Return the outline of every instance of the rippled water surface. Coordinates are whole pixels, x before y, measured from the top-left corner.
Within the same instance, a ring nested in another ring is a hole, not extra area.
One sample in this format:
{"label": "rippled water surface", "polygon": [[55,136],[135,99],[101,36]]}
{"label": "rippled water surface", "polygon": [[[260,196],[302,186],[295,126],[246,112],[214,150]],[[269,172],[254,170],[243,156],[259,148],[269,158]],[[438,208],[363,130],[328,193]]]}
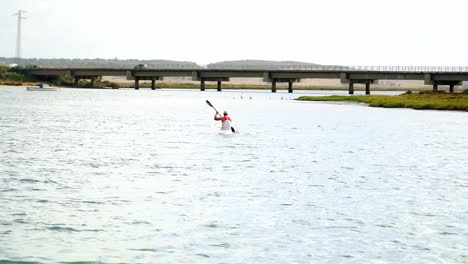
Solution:
{"label": "rippled water surface", "polygon": [[[468,263],[468,114],[463,112],[426,111],[372,108],[357,104],[302,102],[290,100],[300,94],[257,92],[224,92],[125,90],[83,90],[63,89],[58,92],[27,92],[21,88],[1,88],[0,96],[0,260],[47,263],[70,262],[134,263]],[[219,124],[212,120],[215,112],[205,104],[207,98],[220,110],[229,110],[239,135],[218,134]]]}

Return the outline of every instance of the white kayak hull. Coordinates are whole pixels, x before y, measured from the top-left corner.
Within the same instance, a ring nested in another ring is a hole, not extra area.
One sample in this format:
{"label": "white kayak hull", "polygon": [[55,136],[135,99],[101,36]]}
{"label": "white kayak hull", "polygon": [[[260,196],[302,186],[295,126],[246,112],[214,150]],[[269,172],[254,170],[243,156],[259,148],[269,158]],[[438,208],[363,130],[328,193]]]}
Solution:
{"label": "white kayak hull", "polygon": [[230,130],[219,130],[219,134],[224,135],[233,135],[234,133]]}

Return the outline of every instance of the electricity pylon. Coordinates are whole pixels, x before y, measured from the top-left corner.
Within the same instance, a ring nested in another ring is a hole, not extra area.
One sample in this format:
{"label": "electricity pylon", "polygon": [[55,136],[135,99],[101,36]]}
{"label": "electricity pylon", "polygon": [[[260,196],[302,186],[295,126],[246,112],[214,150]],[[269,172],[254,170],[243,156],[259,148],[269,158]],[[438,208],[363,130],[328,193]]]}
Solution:
{"label": "electricity pylon", "polygon": [[17,24],[17,30],[16,49],[16,58],[18,66],[20,64],[21,56],[21,21],[26,18],[22,15],[27,11],[23,10],[18,10],[18,12],[13,15],[17,16],[18,21]]}

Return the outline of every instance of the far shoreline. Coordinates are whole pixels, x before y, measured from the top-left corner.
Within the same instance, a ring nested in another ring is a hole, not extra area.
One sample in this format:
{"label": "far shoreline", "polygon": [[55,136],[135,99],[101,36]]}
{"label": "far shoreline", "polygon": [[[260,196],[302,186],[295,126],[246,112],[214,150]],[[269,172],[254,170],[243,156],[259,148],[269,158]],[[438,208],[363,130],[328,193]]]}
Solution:
{"label": "far shoreline", "polygon": [[[54,87],[72,89],[102,89],[100,90],[135,89],[132,83],[118,83],[116,86],[115,83],[110,83],[114,86],[106,86],[106,81],[101,84],[98,84],[97,87],[90,87],[84,86],[74,87],[66,85],[49,85]],[[221,87],[222,90],[271,90],[271,86],[267,85],[250,84],[226,84]],[[173,82],[169,83],[158,83],[155,90],[162,89],[176,89],[185,90],[194,89],[199,90],[200,86],[196,84],[186,83],[176,83]],[[348,87],[326,86],[298,86],[293,87],[293,91],[348,91]],[[412,87],[377,87],[371,87],[371,91],[382,91],[403,92],[412,91],[416,92],[425,91],[430,91],[430,88]],[[0,82],[0,87],[3,88],[7,87],[11,88],[16,87],[25,87],[38,86],[41,82]],[[205,84],[205,90],[217,90],[217,86],[214,84]],[[151,89],[151,84],[145,83],[141,83],[139,89]],[[277,85],[276,90],[288,90],[287,85]],[[354,91],[365,91],[365,87],[354,87]]]}

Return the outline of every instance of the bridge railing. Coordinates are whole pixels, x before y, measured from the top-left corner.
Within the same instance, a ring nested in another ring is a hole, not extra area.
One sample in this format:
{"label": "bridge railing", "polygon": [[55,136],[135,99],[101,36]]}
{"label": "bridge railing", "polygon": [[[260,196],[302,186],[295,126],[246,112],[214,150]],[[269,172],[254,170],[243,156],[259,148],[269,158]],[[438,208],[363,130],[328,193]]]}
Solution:
{"label": "bridge railing", "polygon": [[[231,65],[227,64],[214,64],[202,65],[192,64],[162,63],[160,64],[151,64],[146,66],[134,67],[136,69],[164,69],[175,70],[179,69],[192,70],[215,69],[222,70],[250,70],[267,71],[271,70],[298,71],[335,71],[339,72],[348,71],[387,72],[454,72],[461,73],[468,72],[468,66],[375,66],[353,65],[349,66],[335,65],[296,65],[298,64],[291,65],[285,64],[281,65],[255,64],[235,64]],[[122,69],[122,66],[118,66],[110,65],[105,67],[93,66],[89,66],[81,65],[83,66],[73,67],[78,69],[95,68]],[[56,68],[60,69],[62,67],[38,67],[41,68]]]}
{"label": "bridge railing", "polygon": [[206,68],[200,65],[184,64],[168,63],[170,64],[151,64],[146,67],[149,69],[199,69],[197,68],[201,69]]}
{"label": "bridge railing", "polygon": [[468,66],[349,66],[350,70],[363,71],[378,71],[399,72],[468,72]]}
{"label": "bridge railing", "polygon": [[212,64],[201,67],[209,69],[232,70],[290,70],[321,71],[374,71],[383,72],[381,71],[390,72],[468,72],[468,66],[365,66],[361,65],[355,66],[326,65],[252,65],[247,64],[237,65],[220,65]]}

